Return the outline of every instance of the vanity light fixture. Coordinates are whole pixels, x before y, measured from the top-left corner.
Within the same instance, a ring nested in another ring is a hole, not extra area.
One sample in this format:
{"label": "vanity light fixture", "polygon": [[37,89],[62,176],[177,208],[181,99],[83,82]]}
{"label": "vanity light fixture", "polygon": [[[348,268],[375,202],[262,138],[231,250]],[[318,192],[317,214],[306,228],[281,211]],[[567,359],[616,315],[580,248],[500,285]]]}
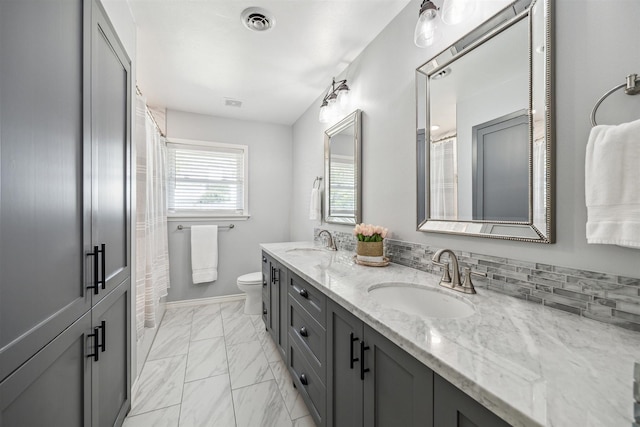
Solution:
{"label": "vanity light fixture", "polygon": [[322,123],[328,123],[336,120],[343,109],[347,106],[350,90],[345,79],[337,81],[333,78],[331,86],[327,93],[323,98],[319,114],[319,121]]}
{"label": "vanity light fixture", "polygon": [[[440,9],[430,0],[423,0],[419,12],[419,18],[416,25],[414,35],[414,41],[417,46],[423,48],[432,45],[440,35],[438,13]],[[455,25],[464,22],[471,16],[475,9],[477,0],[444,0],[441,13],[441,18],[444,23],[448,25]]]}
{"label": "vanity light fixture", "polygon": [[439,34],[438,25],[438,9],[431,0],[423,0],[420,8],[418,21],[415,28],[414,37],[414,41],[417,46],[423,48],[432,45]]}
{"label": "vanity light fixture", "polygon": [[466,21],[474,12],[476,5],[476,0],[445,0],[442,9],[442,19],[445,24],[450,25],[455,25]]}

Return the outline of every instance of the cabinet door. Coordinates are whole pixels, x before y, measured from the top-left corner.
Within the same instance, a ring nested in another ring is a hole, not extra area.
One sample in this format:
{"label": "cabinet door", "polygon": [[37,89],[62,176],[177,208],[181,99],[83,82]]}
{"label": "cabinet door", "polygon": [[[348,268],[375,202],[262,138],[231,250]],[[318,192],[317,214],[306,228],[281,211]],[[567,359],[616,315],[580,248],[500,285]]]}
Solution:
{"label": "cabinet door", "polygon": [[354,427],[363,425],[363,383],[361,379],[361,368],[360,341],[363,337],[363,322],[328,298],[327,305],[327,420],[327,426],[344,427]]}
{"label": "cabinet door", "polygon": [[87,356],[94,350],[93,341],[88,334],[92,330],[90,313],[86,313],[2,382],[0,384],[0,425],[4,427],[49,426],[81,427],[90,425],[91,373],[91,362]]}
{"label": "cabinet door", "polygon": [[85,289],[85,261],[85,254],[90,248],[90,184],[85,188],[85,173],[90,173],[90,150],[88,138],[83,138],[83,114],[90,110],[83,103],[83,93],[88,93],[89,80],[84,77],[88,69],[89,43],[85,43],[84,32],[90,29],[90,9],[86,0],[23,1],[19,0],[1,0],[0,5],[0,303],[0,381],[8,375],[90,309],[91,296]]}
{"label": "cabinet door", "polygon": [[270,287],[269,296],[269,323],[268,328],[274,342],[278,343],[279,331],[279,314],[280,290],[277,278],[277,272],[276,263],[272,260],[270,260],[270,276],[269,289]]}
{"label": "cabinet door", "polygon": [[434,425],[438,427],[509,427],[509,424],[505,422],[479,403],[438,375],[434,375]]}
{"label": "cabinet door", "polygon": [[288,270],[280,264],[277,264],[277,281],[279,301],[278,302],[278,309],[277,313],[278,323],[277,345],[284,360],[286,360],[288,336],[288,322],[287,318],[288,304],[288,294],[287,290],[288,276]]}
{"label": "cabinet door", "polygon": [[93,231],[93,245],[100,247],[100,274],[101,288],[98,300],[130,276],[130,161],[130,95],[131,89],[130,62],[125,52],[98,1],[94,0],[92,18],[92,77],[91,116],[93,163]]}
{"label": "cabinet door", "polygon": [[94,331],[98,332],[100,349],[98,355],[98,360],[93,362],[92,387],[92,420],[94,426],[106,426],[121,425],[131,405],[130,394],[130,318],[130,280],[128,279],[97,304],[92,311],[92,322]]}
{"label": "cabinet door", "polygon": [[[433,372],[423,364],[415,359],[377,332],[365,325],[365,351],[360,356],[361,361],[367,371],[364,376],[364,426],[394,427],[398,426],[409,427],[433,427]],[[444,426],[436,423],[438,427]]]}

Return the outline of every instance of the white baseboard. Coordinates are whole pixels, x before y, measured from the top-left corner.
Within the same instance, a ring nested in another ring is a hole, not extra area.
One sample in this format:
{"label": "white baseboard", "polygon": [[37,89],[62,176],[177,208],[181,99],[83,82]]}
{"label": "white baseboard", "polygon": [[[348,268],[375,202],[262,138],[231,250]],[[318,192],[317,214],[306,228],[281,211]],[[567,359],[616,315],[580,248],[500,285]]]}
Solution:
{"label": "white baseboard", "polygon": [[201,298],[188,300],[166,302],[166,309],[172,308],[176,308],[196,306],[210,304],[228,302],[238,301],[246,299],[246,293],[240,294],[228,295],[216,297]]}

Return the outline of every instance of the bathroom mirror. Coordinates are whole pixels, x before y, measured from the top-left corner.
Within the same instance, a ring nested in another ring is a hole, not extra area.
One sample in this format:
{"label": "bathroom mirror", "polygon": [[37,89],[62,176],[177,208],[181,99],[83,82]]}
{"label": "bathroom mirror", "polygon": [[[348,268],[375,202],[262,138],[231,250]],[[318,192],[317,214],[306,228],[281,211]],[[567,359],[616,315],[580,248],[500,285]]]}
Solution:
{"label": "bathroom mirror", "polygon": [[550,0],[517,0],[445,50],[418,68],[416,72],[417,132],[417,214],[419,231],[447,233],[546,243],[553,243],[553,185],[551,7]]}
{"label": "bathroom mirror", "polygon": [[361,110],[356,110],[325,131],[325,150],[324,163],[325,167],[324,180],[324,219],[327,223],[350,224],[356,224],[361,222]]}

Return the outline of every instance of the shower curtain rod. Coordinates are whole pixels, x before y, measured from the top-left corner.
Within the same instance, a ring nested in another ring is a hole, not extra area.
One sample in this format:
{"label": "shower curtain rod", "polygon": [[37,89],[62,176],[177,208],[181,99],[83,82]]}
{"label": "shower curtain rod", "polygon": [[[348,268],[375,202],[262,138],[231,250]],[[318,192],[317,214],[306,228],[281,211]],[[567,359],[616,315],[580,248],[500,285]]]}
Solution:
{"label": "shower curtain rod", "polygon": [[[145,106],[147,115],[150,117],[156,128],[162,137],[166,137],[166,136],[163,131],[162,131],[155,118],[151,113],[151,112],[145,100]],[[138,86],[136,84],[136,94],[140,96],[144,96]]]}

